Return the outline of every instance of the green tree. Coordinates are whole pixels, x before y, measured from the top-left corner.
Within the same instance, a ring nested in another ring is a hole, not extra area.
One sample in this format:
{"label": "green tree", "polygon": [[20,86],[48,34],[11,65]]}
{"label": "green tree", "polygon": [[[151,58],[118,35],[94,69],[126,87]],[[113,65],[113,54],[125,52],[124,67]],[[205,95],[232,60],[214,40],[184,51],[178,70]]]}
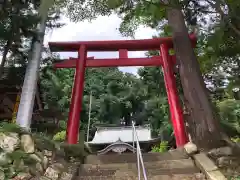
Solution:
{"label": "green tree", "polygon": [[226,99],[217,103],[217,107],[219,108],[220,118],[221,116],[221,122],[226,129],[229,135],[233,136],[232,137],[240,135],[240,102],[239,100],[231,99]]}
{"label": "green tree", "polygon": [[[189,12],[189,3],[196,3],[196,1],[185,1],[181,3],[178,1],[169,1],[135,1],[135,3],[124,2],[122,1],[114,7],[119,13],[123,15],[123,22],[120,30],[131,33],[138,24],[146,24],[155,27],[159,26],[164,19],[168,19],[168,24],[171,29],[174,43],[174,47],[177,58],[179,60],[181,81],[182,83],[185,100],[185,105],[191,116],[191,129],[193,129],[194,134],[192,134],[193,140],[199,147],[208,148],[218,146],[222,137],[219,123],[219,119],[210,100],[206,87],[200,71],[200,67],[191,45],[188,35],[188,31],[185,24],[185,19],[191,17],[190,25],[197,25],[196,22],[197,18],[192,18],[192,16],[187,17],[187,15],[183,14],[181,10],[185,10],[185,12]],[[211,4],[208,0],[208,7],[203,7],[200,3],[196,4],[201,7],[201,11],[212,8],[215,3]],[[225,25],[230,25],[229,20]],[[216,6],[217,13],[220,13]],[[205,116],[200,116],[203,112]],[[184,3],[186,3],[184,8]]]}
{"label": "green tree", "polygon": [[[128,126],[134,118],[139,124],[143,124],[147,119],[144,120],[145,117],[139,115],[144,108],[146,97],[146,92],[142,85],[141,81],[136,76],[119,71],[118,68],[90,68],[86,70],[85,81],[85,85],[82,105],[83,107],[81,113],[81,127],[85,129],[88,121],[89,99],[91,92],[93,97],[92,103],[91,120],[91,124],[99,123],[116,124],[120,124],[120,120],[123,119]],[[42,71],[40,80],[45,104],[45,108],[53,109],[56,108],[64,114],[66,119],[67,118],[71,95],[74,73],[74,69],[64,69],[54,70],[50,68],[44,68]]]}
{"label": "green tree", "polygon": [[[24,66],[28,61],[29,52],[31,51],[32,39],[36,38],[36,31],[35,33],[36,26],[39,21],[36,10],[39,8],[39,1],[24,1],[26,2],[18,1],[5,1],[2,5],[2,11],[0,12],[1,16],[0,27],[0,47],[2,54],[0,69],[0,78],[3,73],[4,67],[15,66],[15,65],[19,66]],[[57,10],[53,7],[49,14],[47,24],[47,28],[49,29],[61,27],[63,25],[57,21],[59,18],[59,14]]]}

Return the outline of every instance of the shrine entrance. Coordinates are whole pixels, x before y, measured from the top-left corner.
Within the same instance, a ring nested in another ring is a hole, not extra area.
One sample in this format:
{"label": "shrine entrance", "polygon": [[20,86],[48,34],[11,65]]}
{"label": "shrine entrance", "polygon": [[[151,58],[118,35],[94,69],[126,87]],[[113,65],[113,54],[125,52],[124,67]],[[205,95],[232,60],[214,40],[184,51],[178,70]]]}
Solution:
{"label": "shrine entrance", "polygon": [[[76,144],[78,140],[79,127],[80,123],[80,115],[82,108],[82,99],[84,87],[84,76],[86,67],[102,67],[135,66],[162,66],[163,69],[165,85],[170,109],[171,119],[175,136],[177,147],[182,146],[188,141],[187,135],[186,135],[182,108],[180,104],[179,97],[177,92],[176,81],[173,69],[176,62],[176,57],[169,54],[169,50],[173,48],[173,41],[171,37],[166,37],[164,38],[159,38],[136,40],[101,41],[64,42],[50,42],[49,46],[52,52],[78,52],[78,58],[70,58],[54,65],[57,68],[75,68],[75,75],[71,101],[67,129],[67,142],[70,144]],[[87,52],[93,52],[114,51],[119,51],[119,58],[105,59],[94,59],[94,57],[87,57]],[[128,51],[148,51],[151,50],[160,50],[160,56],[137,58],[128,58]],[[194,47],[196,44],[196,38],[193,34],[189,36]]]}

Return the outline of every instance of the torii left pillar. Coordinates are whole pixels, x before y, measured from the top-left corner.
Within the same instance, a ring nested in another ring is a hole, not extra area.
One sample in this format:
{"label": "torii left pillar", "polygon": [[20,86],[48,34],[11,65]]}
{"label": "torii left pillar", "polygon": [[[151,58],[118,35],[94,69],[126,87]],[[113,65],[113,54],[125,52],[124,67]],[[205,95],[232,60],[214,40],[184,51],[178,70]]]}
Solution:
{"label": "torii left pillar", "polygon": [[84,80],[86,64],[87,56],[87,50],[85,45],[81,45],[78,52],[78,59],[76,63],[75,75],[73,88],[72,91],[71,103],[70,106],[69,117],[67,125],[67,136],[66,136],[68,144],[76,144],[78,141],[78,137],[80,121],[80,115],[82,108],[82,100],[84,88]]}

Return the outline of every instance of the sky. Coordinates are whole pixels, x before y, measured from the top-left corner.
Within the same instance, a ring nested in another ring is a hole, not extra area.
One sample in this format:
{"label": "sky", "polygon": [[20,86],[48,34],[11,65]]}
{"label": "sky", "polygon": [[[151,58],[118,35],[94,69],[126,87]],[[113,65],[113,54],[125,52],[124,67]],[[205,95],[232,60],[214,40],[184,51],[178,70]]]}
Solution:
{"label": "sky", "polygon": [[[110,15],[112,16],[106,17],[102,16],[91,22],[86,21],[77,23],[70,22],[68,19],[64,18],[62,22],[67,24],[61,28],[52,30],[53,31],[47,32],[44,43],[46,46],[49,41],[53,42],[62,41],[80,41],[103,40],[120,40],[129,39],[131,38],[122,37],[118,30],[118,29],[122,20],[115,15]],[[156,34],[156,31],[150,28],[143,27],[139,27],[139,28],[136,32],[135,39],[145,39],[152,38],[152,36]],[[92,52],[87,54],[89,56],[93,56],[96,58],[118,58],[118,52]],[[120,67],[120,70],[124,72],[128,72],[136,74],[137,70],[137,67]],[[129,57],[144,57],[146,52],[129,52]],[[65,52],[67,53],[60,53],[61,58],[75,57],[78,55],[75,53]]]}

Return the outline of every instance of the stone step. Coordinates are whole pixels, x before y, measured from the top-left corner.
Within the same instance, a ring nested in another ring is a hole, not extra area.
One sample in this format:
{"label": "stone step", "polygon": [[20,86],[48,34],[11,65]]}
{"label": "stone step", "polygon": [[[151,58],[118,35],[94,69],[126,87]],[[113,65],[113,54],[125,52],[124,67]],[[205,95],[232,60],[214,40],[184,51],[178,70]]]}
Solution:
{"label": "stone step", "polygon": [[[203,174],[199,173],[194,173],[196,174],[178,174],[166,175],[162,175],[148,176],[148,179],[151,180],[206,180],[205,176]],[[138,180],[138,178],[136,175],[135,177],[129,176],[130,177],[124,176],[124,175],[120,177],[116,176],[112,175],[114,176],[100,176],[82,177],[78,177],[77,180]],[[143,180],[143,177],[142,178]]]}
{"label": "stone step", "polygon": [[[164,161],[146,162],[144,163],[147,174],[152,175],[157,175],[162,174],[160,175],[179,174],[185,174],[196,173],[200,172],[195,166],[192,160],[190,159],[182,159],[180,160],[168,160]],[[82,177],[83,176],[111,176],[118,172],[119,171],[125,172],[130,171],[135,175],[137,175],[137,167],[136,163],[117,163],[115,164],[106,164],[96,165],[88,164],[84,164],[80,173]]]}
{"label": "stone step", "polygon": [[[194,167],[191,167],[187,168],[177,168],[169,169],[163,168],[165,169],[146,169],[147,174],[152,176],[159,175],[164,175],[177,174],[181,175],[179,174],[191,174],[198,173],[201,171],[198,168]],[[137,173],[137,169],[135,172]]]}
{"label": "stone step", "polygon": [[[86,158],[86,162],[84,163],[91,164],[100,164],[119,163],[132,163],[137,161],[136,156],[136,154],[130,153],[126,153],[124,154],[115,154],[97,155],[90,155]],[[187,154],[185,153],[184,149],[178,149],[164,153],[143,153],[143,156],[144,162],[162,161],[165,160],[174,160],[185,159],[189,158]]]}

